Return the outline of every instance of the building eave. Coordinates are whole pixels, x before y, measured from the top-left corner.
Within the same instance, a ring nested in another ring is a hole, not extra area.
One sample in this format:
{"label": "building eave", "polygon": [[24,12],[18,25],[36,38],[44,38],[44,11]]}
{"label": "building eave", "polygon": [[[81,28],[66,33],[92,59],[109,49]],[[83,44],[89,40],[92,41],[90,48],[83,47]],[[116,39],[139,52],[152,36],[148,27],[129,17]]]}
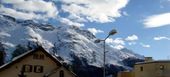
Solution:
{"label": "building eave", "polygon": [[139,62],[134,65],[141,65],[146,64],[159,63],[170,63],[170,60],[156,60],[158,61],[153,61],[143,62]]}

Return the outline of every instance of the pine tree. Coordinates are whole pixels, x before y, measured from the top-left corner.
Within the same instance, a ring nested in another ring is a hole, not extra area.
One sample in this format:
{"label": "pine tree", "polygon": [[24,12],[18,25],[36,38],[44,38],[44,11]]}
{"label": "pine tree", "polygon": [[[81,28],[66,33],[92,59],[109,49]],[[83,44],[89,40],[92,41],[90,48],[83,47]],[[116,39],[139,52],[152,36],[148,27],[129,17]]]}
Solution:
{"label": "pine tree", "polygon": [[54,47],[52,47],[52,53],[53,55],[58,54],[56,45],[56,41],[54,44]]}
{"label": "pine tree", "polygon": [[96,54],[94,50],[92,53],[93,58],[92,61],[92,62],[96,62]]}
{"label": "pine tree", "polygon": [[12,54],[12,58],[13,58],[22,54],[27,51],[28,51],[28,48],[25,46],[23,46],[19,44],[20,45],[17,45],[15,50],[14,50]]}
{"label": "pine tree", "polygon": [[5,62],[5,58],[6,54],[5,53],[5,49],[4,45],[0,42],[0,66],[4,64]]}

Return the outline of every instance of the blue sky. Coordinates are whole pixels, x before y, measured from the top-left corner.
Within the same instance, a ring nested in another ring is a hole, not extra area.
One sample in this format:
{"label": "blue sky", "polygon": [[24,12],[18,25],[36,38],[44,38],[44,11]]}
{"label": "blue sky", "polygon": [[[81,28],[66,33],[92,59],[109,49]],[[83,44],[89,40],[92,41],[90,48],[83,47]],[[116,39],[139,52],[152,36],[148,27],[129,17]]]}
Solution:
{"label": "blue sky", "polygon": [[106,37],[108,32],[113,28],[114,28],[119,32],[115,35],[110,37],[107,41],[108,44],[113,47],[119,49],[125,48],[125,47],[133,51],[142,55],[148,56],[152,56],[155,59],[165,59],[170,58],[170,19],[169,21],[170,15],[170,0],[1,0],[0,14],[4,14],[13,16],[16,18],[21,19],[25,19],[25,20],[29,19],[46,22],[56,25],[64,24],[67,25],[74,25],[90,31],[98,38],[102,38],[101,39]]}

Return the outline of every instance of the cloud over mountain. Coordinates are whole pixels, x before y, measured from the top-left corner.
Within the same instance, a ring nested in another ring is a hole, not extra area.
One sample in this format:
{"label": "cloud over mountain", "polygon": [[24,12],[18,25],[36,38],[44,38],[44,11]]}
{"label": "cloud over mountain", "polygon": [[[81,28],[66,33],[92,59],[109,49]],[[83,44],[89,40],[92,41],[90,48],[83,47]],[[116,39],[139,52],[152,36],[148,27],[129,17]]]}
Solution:
{"label": "cloud over mountain", "polygon": [[57,16],[58,12],[58,11],[56,7],[52,2],[48,2],[43,0],[3,0],[1,1],[3,5],[2,6],[1,8],[0,6],[0,13],[13,16],[19,19],[42,19],[53,18]]}
{"label": "cloud over mountain", "polygon": [[115,19],[123,15],[123,11],[120,10],[125,7],[128,3],[129,0],[58,0],[54,1],[48,0],[9,0],[2,0],[2,5],[0,8],[0,13],[8,15],[13,16],[18,19],[31,20],[31,19],[38,20],[48,21],[49,19],[53,19],[58,21],[62,23],[66,21],[68,23],[64,23],[68,25],[73,25],[81,27],[84,26],[84,22],[91,22],[104,23],[111,22],[115,21]]}
{"label": "cloud over mountain", "polygon": [[79,1],[75,0],[62,0],[60,1],[64,3],[62,6],[62,10],[65,12],[69,13],[71,15],[78,16],[76,17],[83,18],[85,20],[87,20],[91,22],[101,22],[99,23],[111,22],[115,20],[115,18],[120,17],[121,15],[121,9],[125,7],[127,5],[128,1],[129,0],[77,0]]}
{"label": "cloud over mountain", "polygon": [[107,43],[112,47],[116,49],[120,50],[124,48],[125,48],[124,44],[125,46],[125,41],[121,38],[111,39],[113,38],[109,38],[106,40],[106,44]]}
{"label": "cloud over mountain", "polygon": [[103,31],[95,28],[88,28],[88,32],[89,31],[95,35],[98,33],[103,33]]}

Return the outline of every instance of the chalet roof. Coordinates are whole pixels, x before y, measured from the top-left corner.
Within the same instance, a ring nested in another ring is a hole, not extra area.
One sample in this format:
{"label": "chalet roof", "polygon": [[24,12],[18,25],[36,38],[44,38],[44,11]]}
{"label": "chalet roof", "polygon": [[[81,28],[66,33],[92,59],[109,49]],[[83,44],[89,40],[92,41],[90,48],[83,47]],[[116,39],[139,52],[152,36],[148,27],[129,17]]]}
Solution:
{"label": "chalet roof", "polygon": [[[41,46],[37,47],[36,49],[28,51],[12,59],[13,60],[1,66],[0,67],[0,71],[2,71],[7,68],[18,62],[20,62],[23,58],[28,56],[31,55],[37,51],[42,51],[45,55],[46,53],[46,57],[47,56],[57,64],[57,66],[61,66],[59,67],[63,66],[64,67],[62,63],[57,59],[57,57],[50,54]],[[77,77],[76,74],[75,74],[71,71],[67,69],[69,71]]]}
{"label": "chalet roof", "polygon": [[146,64],[159,63],[170,63],[170,60],[156,60],[158,61],[153,61],[141,62],[136,63],[135,65],[139,65]]}

